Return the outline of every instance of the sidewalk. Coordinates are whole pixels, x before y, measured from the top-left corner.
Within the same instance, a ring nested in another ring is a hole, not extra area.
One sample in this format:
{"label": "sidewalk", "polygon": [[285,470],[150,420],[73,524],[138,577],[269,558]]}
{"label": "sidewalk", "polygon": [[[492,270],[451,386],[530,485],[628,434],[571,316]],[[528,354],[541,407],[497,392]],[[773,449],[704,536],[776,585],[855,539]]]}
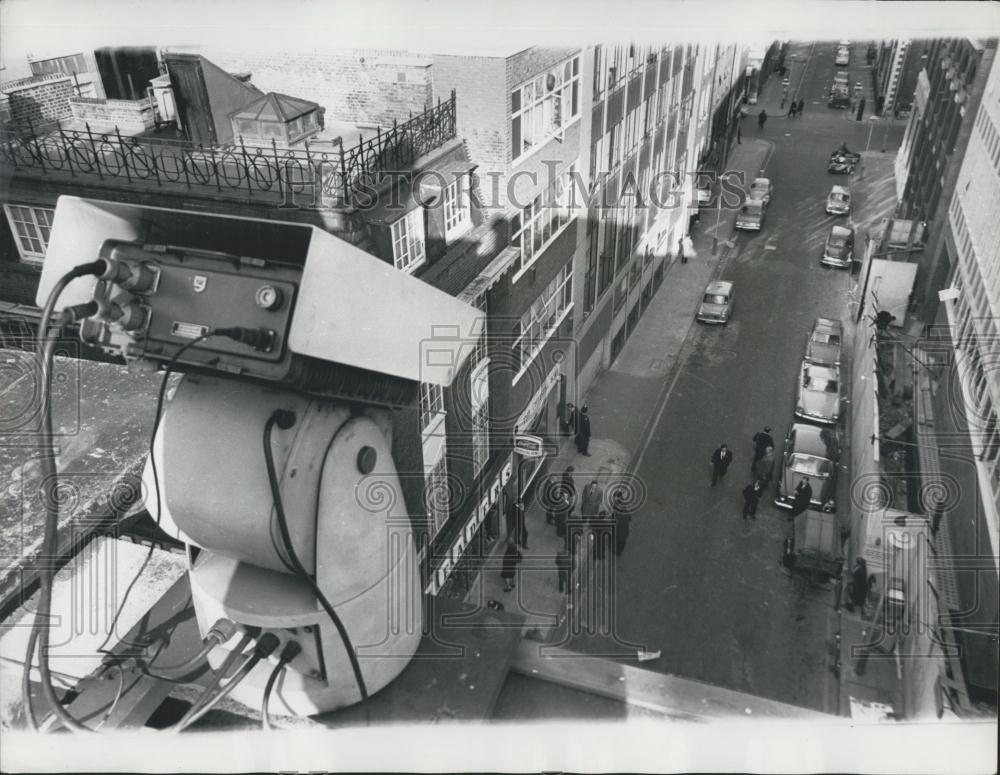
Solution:
{"label": "sidewalk", "polygon": [[[593,428],[589,457],[578,454],[572,439],[563,440],[559,454],[550,463],[549,476],[558,478],[572,464],[578,500],[591,480],[598,481],[606,499],[615,488],[622,488],[627,497],[637,504],[631,527],[644,520],[642,484],[630,474],[640,463],[644,446],[655,426],[662,405],[683,361],[684,345],[695,322],[696,309],[707,282],[724,274],[736,211],[723,209],[716,229],[716,211],[706,210],[690,235],[697,254],[684,265],[675,260],[666,268],[664,281],[612,367],[598,375],[586,397]],[[539,502],[540,485],[526,515],[529,549],[524,551],[512,591],[505,593],[499,573],[506,540],[500,540],[477,585],[471,591],[467,601],[484,606],[491,598],[525,617],[524,633],[535,639],[550,643],[566,636],[566,596],[559,592],[555,558],[565,545],[552,525],[546,524],[544,509]],[[604,561],[591,561],[587,551],[579,564],[578,577],[571,581],[576,616],[570,617],[570,630],[577,632],[601,627],[603,589],[615,580],[606,577]],[[727,167],[755,177],[770,152],[771,142],[745,136],[742,143],[733,145]],[[718,255],[712,256],[713,238],[719,233]]]}

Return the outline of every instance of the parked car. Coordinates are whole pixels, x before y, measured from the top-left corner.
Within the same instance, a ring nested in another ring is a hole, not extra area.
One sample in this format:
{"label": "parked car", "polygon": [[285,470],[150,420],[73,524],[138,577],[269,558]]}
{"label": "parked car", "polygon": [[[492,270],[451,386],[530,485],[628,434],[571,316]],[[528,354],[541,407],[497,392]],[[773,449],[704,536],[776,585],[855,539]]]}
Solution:
{"label": "parked car", "polygon": [[749,189],[749,199],[762,201],[765,205],[769,205],[771,199],[773,188],[770,179],[763,177],[755,178]]}
{"label": "parked car", "polygon": [[827,197],[825,211],[830,214],[841,215],[846,215],[850,213],[851,205],[851,195],[847,188],[835,184]]}
{"label": "parked car", "polygon": [[844,157],[856,163],[860,162],[861,158],[861,153],[850,151],[846,144],[842,144],[838,148],[831,152],[830,157],[831,160],[838,157]]}
{"label": "parked car", "polygon": [[835,58],[835,65],[840,66],[845,66],[849,64],[850,58],[850,54],[849,49],[843,48],[839,48]]}
{"label": "parked car", "polygon": [[846,226],[833,225],[827,238],[821,264],[841,268],[850,268],[853,260],[853,255],[855,238],[854,229]]}
{"label": "parked car", "polygon": [[735,225],[737,229],[758,231],[761,229],[766,209],[766,205],[763,201],[755,199],[747,199],[738,212]]}
{"label": "parked car", "polygon": [[857,163],[848,157],[836,155],[830,158],[827,168],[829,173],[836,174],[853,174]]}
{"label": "parked car", "polygon": [[695,189],[695,196],[697,207],[702,208],[708,207],[711,203],[712,199],[712,184],[708,181],[700,181]]}
{"label": "parked car", "polygon": [[832,90],[828,103],[828,107],[838,109],[849,109],[851,106],[851,98],[847,88],[837,89]]}
{"label": "parked car", "polygon": [[806,360],[819,365],[840,366],[841,358],[843,334],[843,325],[841,321],[822,317],[817,317],[807,341]]}
{"label": "parked car", "polygon": [[819,365],[804,359],[801,365],[800,370],[795,416],[801,419],[821,424],[832,425],[838,421],[840,409],[840,367]]}
{"label": "parked car", "polygon": [[779,508],[792,509],[795,489],[802,479],[808,480],[812,491],[810,506],[817,510],[832,510],[835,506],[835,492],[840,454],[840,444],[835,430],[794,422],[785,439],[781,469],[778,479],[775,503]]}
{"label": "parked car", "polygon": [[733,283],[726,281],[714,281],[709,283],[706,288],[696,317],[698,321],[709,323],[719,323],[724,324],[728,322],[733,308]]}

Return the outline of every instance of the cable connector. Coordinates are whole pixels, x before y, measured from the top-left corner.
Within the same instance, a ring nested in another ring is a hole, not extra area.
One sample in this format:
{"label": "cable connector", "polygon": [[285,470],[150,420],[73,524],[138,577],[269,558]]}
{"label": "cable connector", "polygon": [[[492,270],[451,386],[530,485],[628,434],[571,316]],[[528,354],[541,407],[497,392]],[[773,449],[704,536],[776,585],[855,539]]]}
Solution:
{"label": "cable connector", "polygon": [[229,338],[235,341],[249,345],[253,350],[268,352],[274,347],[275,333],[272,329],[259,328],[231,327],[233,328],[224,328],[214,329],[213,334]]}
{"label": "cable connector", "polygon": [[280,640],[273,632],[267,632],[258,640],[254,648],[253,653],[254,658],[261,660],[270,656],[277,648],[280,644]]}
{"label": "cable connector", "polygon": [[303,650],[301,645],[296,641],[292,640],[287,642],[282,650],[279,658],[281,663],[285,664],[289,663],[297,657]]}

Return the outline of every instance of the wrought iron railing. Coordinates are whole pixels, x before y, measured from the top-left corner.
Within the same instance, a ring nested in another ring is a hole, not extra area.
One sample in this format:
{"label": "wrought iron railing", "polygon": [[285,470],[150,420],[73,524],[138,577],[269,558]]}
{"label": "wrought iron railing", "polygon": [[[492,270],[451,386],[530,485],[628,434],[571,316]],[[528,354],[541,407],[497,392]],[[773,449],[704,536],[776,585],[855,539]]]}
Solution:
{"label": "wrought iron railing", "polygon": [[154,185],[165,188],[214,188],[220,195],[224,192],[274,200],[278,203],[325,207],[351,206],[359,186],[376,187],[390,172],[410,170],[417,159],[456,136],[455,91],[447,100],[385,131],[378,129],[374,137],[360,137],[354,146],[304,143],[302,149],[279,148],[273,140],[270,147],[248,146],[241,139],[233,145],[216,147],[145,137],[123,136],[118,129],[102,133],[89,129],[38,133],[31,126],[24,136],[7,131],[0,144],[0,160],[15,174],[67,175]]}

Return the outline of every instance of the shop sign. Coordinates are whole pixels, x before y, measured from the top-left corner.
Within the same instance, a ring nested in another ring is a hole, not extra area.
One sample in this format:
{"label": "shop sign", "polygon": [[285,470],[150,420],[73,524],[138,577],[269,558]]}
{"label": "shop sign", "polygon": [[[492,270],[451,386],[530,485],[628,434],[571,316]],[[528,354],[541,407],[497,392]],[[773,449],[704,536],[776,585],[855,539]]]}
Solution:
{"label": "shop sign", "polygon": [[560,370],[557,365],[550,371],[541,387],[532,397],[525,410],[520,416],[514,427],[515,433],[532,426],[552,390],[559,381]]}
{"label": "shop sign", "polygon": [[424,591],[426,594],[435,595],[440,591],[463,555],[492,508],[498,503],[503,488],[511,478],[513,470],[513,460],[511,456],[506,461],[501,470],[494,479],[481,500],[467,520],[466,524],[442,559],[438,567],[433,570],[431,579]]}
{"label": "shop sign", "polygon": [[525,458],[540,458],[545,456],[544,441],[541,437],[524,434],[514,436],[514,452]]}

